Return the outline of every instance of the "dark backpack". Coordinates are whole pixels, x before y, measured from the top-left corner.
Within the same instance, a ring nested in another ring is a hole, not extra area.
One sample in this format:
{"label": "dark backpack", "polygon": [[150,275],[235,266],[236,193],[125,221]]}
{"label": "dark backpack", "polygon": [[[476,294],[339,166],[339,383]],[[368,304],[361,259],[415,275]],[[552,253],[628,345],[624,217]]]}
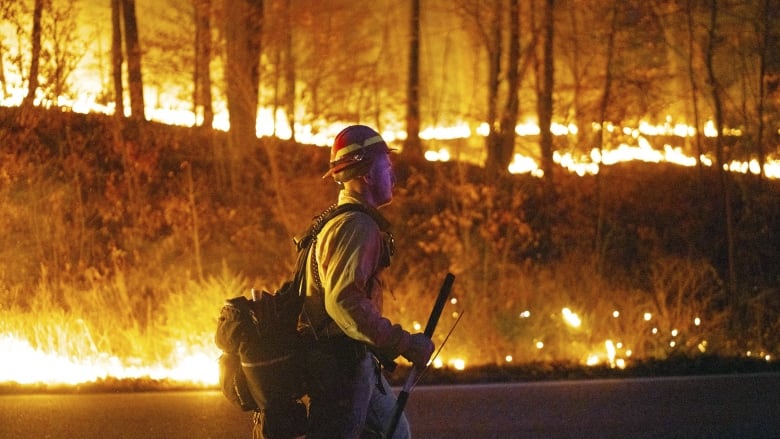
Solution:
{"label": "dark backpack", "polygon": [[252,301],[242,295],[227,300],[221,310],[215,337],[216,344],[223,352],[219,360],[221,390],[227,399],[244,411],[266,410],[268,414],[280,412],[291,419],[290,424],[306,427],[306,408],[297,400],[306,393],[304,362],[302,356],[306,345],[297,330],[298,319],[305,299],[307,255],[316,236],[327,221],[346,211],[361,211],[372,214],[359,204],[333,205],[316,217],[302,238],[294,240],[298,251],[296,267],[292,280],[286,282],[273,294],[264,291],[258,295],[254,289]]}

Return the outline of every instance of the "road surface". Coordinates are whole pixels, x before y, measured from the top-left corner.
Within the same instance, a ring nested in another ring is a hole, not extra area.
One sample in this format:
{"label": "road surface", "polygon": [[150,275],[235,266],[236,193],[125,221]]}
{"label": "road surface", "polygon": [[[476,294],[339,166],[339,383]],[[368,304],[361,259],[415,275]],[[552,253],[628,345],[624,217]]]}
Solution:
{"label": "road surface", "polygon": [[[411,394],[407,408],[415,439],[615,438],[780,438],[780,374],[746,374],[669,378],[656,378],[418,387]],[[251,416],[231,407],[218,391],[192,391],[71,395],[0,395],[0,438],[156,439],[201,438],[206,439],[251,438]]]}

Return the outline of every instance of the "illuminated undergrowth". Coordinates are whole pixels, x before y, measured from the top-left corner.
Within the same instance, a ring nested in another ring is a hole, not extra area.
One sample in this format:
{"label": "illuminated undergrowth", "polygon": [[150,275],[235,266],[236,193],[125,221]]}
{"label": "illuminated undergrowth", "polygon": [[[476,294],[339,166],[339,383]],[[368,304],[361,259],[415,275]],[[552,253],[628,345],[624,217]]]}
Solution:
{"label": "illuminated undergrowth", "polygon": [[[153,124],[116,131],[109,119],[48,113],[27,125],[6,114],[0,170],[0,225],[5,232],[0,248],[0,335],[18,351],[35,350],[30,362],[65,361],[59,368],[46,367],[54,378],[26,377],[31,382],[54,379],[70,370],[75,382],[142,377],[214,383],[218,352],[213,344],[214,323],[224,298],[249,293],[250,286],[272,290],[289,274],[293,260],[292,236],[301,231],[311,217],[332,202],[336,186],[320,179],[328,151],[265,139],[254,149],[228,155],[222,136]],[[512,175],[487,185],[479,167],[454,163],[411,163],[401,153],[396,160],[399,180],[396,200],[385,211],[394,224],[398,250],[387,276],[389,316],[409,328],[423,327],[439,284],[448,270],[456,275],[455,290],[435,337],[439,345],[459,316],[463,315],[435,365],[445,371],[484,364],[509,367],[525,364],[573,364],[618,369],[653,359],[705,356],[744,357],[773,361],[778,352],[778,302],[776,288],[778,189],[771,186],[739,201],[752,207],[739,213],[742,287],[738,297],[728,296],[722,280],[722,234],[717,231],[716,185],[699,182],[695,171],[667,165],[622,165],[604,171],[599,177],[557,176],[558,203],[543,216],[538,178]],[[751,186],[750,177],[740,177],[742,187]],[[20,379],[6,375],[0,381]],[[549,225],[549,238],[541,233]]]}

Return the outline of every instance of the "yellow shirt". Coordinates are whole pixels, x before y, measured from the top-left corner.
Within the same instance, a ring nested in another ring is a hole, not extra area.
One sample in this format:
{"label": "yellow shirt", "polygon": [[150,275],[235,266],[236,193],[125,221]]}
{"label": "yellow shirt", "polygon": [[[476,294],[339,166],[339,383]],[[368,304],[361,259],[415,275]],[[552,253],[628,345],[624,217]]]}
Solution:
{"label": "yellow shirt", "polygon": [[[308,318],[311,327],[315,329],[319,337],[329,338],[344,335],[377,348],[392,359],[408,347],[410,334],[382,315],[383,286],[380,276],[383,269],[384,234],[375,220],[368,214],[358,211],[348,211],[330,220],[319,233],[313,248],[321,286],[317,284],[310,253],[308,262],[307,293],[304,319]],[[372,210],[359,195],[343,190],[339,195],[338,204],[358,203]]]}

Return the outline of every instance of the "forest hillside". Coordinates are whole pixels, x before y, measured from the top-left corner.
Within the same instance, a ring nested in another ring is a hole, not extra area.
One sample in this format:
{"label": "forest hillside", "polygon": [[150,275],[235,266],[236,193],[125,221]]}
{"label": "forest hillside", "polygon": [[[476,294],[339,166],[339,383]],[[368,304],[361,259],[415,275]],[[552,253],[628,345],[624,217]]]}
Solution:
{"label": "forest hillside", "polygon": [[[581,177],[560,169],[554,178],[554,196],[544,195],[542,180],[528,175],[485,176],[482,168],[462,163],[410,162],[402,152],[394,156],[398,180],[394,202],[383,211],[393,224],[397,252],[385,280],[392,294],[385,302],[390,317],[408,327],[423,324],[446,272],[456,274],[454,300],[447,305],[437,342],[462,315],[440,358],[449,365],[559,362],[618,365],[646,359],[663,359],[675,355],[753,356],[775,360],[780,346],[780,182],[734,173],[728,181],[735,229],[734,258],[729,262],[720,183],[712,169],[634,162],[604,167],[598,175]],[[304,230],[311,218],[336,200],[337,186],[321,177],[327,166],[328,149],[263,138],[254,145],[231,146],[223,132],[116,120],[110,117],[36,109],[1,108],[0,113],[0,289],[3,295],[0,332],[21,333],[39,348],[87,356],[103,353],[148,361],[167,361],[175,350],[213,349],[214,322],[223,300],[259,287],[271,291],[289,275],[294,261],[292,237]]]}

